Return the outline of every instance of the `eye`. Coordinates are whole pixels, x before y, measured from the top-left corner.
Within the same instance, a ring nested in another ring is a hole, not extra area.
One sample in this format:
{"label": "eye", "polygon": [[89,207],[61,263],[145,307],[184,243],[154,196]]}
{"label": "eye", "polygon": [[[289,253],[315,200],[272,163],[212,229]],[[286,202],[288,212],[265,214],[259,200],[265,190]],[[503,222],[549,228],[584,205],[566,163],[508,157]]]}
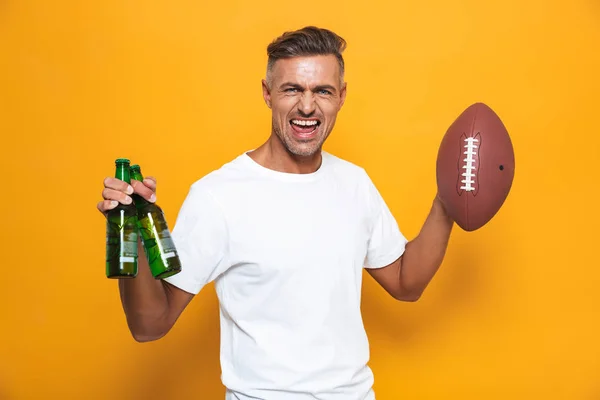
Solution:
{"label": "eye", "polygon": [[289,88],[285,89],[285,92],[296,92],[297,90],[297,88]]}
{"label": "eye", "polygon": [[322,89],[318,92],[321,94],[326,95],[330,95],[331,93],[330,91],[325,89]]}

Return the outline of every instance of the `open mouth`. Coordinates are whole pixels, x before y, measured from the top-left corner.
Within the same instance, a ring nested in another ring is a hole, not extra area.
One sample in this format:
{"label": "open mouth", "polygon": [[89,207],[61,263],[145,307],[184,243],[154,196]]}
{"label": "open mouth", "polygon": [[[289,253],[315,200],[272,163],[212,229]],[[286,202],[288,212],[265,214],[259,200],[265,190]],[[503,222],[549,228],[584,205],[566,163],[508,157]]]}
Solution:
{"label": "open mouth", "polygon": [[293,130],[296,134],[300,136],[307,137],[311,135],[316,132],[321,123],[319,119],[290,119],[290,124]]}

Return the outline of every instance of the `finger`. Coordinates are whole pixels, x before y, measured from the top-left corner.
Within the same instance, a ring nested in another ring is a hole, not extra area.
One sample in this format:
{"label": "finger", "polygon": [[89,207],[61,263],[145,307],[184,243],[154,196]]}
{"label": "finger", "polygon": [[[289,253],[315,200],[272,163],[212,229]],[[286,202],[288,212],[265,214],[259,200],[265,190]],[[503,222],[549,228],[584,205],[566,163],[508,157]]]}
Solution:
{"label": "finger", "polygon": [[147,186],[153,191],[156,192],[156,178],[151,176],[149,176],[144,179],[143,183]]}
{"label": "finger", "polygon": [[102,200],[104,201],[100,201],[97,205],[98,210],[104,214],[114,208],[118,205],[118,201],[112,200]]}
{"label": "finger", "polygon": [[155,202],[156,200],[156,196],[153,190],[141,182],[132,179],[131,183],[134,189],[135,194],[136,193],[145,199],[151,202]]}
{"label": "finger", "polygon": [[127,205],[132,203],[132,198],[124,193],[120,191],[112,189],[106,188],[105,188],[102,193],[103,198],[106,200],[111,200],[118,201],[119,203]]}
{"label": "finger", "polygon": [[133,192],[133,187],[127,183],[123,181],[116,178],[111,177],[107,177],[104,181],[104,187],[107,188],[120,191],[125,193],[128,194],[132,194]]}

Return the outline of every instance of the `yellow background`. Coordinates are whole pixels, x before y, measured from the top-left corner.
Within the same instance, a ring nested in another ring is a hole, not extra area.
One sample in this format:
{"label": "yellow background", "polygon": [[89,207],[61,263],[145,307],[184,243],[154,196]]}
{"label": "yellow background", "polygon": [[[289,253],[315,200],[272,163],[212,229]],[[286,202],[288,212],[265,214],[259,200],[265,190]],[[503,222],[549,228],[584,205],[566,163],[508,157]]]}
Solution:
{"label": "yellow background", "polygon": [[378,399],[600,399],[600,265],[598,261],[599,183],[600,4],[596,1],[514,1],[350,2],[317,0],[301,2],[233,1],[0,1],[0,95],[2,243],[0,305],[0,399],[223,399],[219,376],[217,303],[212,285],[197,296],[166,339],[139,345],[130,337],[120,305],[116,282],[104,278],[104,220],[95,208],[101,194],[103,177],[114,174],[114,158],[127,157],[142,165],[143,173],[158,177],[158,200],[172,226],[191,182],[266,139],[271,117],[262,99],[260,81],[264,74],[266,44],[283,31],[311,24],[332,28],[348,40],[347,61],[348,99],[325,149],[367,168],[409,239],[418,233],[435,193],[435,157],[441,137],[454,118],[474,101],[487,102],[505,122],[515,146],[517,165],[513,190],[499,214],[481,230],[469,233],[454,229],[445,263],[419,303],[396,303],[366,275],[363,304],[365,324],[370,338]]}

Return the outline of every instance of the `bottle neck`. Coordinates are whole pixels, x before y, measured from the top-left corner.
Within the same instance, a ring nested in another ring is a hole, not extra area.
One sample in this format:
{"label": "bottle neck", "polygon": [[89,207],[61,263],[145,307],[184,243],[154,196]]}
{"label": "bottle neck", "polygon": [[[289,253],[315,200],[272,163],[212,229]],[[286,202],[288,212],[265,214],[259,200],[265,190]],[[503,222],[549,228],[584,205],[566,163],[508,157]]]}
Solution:
{"label": "bottle neck", "polygon": [[[130,172],[131,178],[140,182],[143,182],[143,175],[141,174],[141,170],[137,169],[131,169]],[[139,195],[135,194],[133,194],[134,203],[135,203],[137,207],[143,206],[148,204],[151,202],[149,202]]]}
{"label": "bottle neck", "polygon": [[123,181],[127,183],[131,183],[131,179],[130,174],[129,165],[124,163],[118,163],[116,166],[116,170],[115,177],[118,179]]}
{"label": "bottle neck", "polygon": [[132,169],[130,169],[130,174],[131,178],[141,182],[143,181],[143,175],[142,175],[140,170]]}

